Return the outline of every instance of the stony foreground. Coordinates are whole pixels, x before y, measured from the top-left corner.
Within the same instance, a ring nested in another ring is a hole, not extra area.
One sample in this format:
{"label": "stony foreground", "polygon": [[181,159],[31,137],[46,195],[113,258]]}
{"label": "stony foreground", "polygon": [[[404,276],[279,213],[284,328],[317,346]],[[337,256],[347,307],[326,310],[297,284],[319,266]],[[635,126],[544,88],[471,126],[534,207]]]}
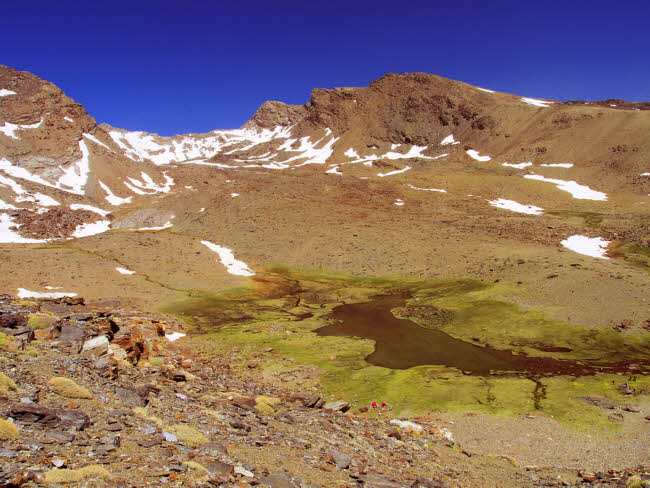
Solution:
{"label": "stony foreground", "polygon": [[182,325],[168,318],[121,309],[118,301],[106,300],[87,304],[80,298],[21,300],[2,295],[0,305],[0,391],[2,406],[0,421],[0,486],[52,486],[63,483],[78,486],[258,486],[275,488],[304,487],[431,488],[482,486],[646,486],[650,476],[643,466],[633,471],[600,473],[572,472],[548,466],[521,466],[508,456],[483,456],[466,451],[444,428],[429,418],[414,419],[415,423],[390,421],[390,409],[379,407],[377,418],[361,418],[350,413],[345,402],[329,402],[319,390],[295,392],[263,385],[238,377],[230,370],[228,357],[215,353],[215,359],[196,358],[183,348]]}

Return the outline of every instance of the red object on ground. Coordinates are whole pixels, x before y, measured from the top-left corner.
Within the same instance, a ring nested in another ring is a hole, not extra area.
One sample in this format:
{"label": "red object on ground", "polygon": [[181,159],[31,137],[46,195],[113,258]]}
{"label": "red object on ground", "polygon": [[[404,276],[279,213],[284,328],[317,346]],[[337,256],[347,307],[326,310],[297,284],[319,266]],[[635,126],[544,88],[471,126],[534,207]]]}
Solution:
{"label": "red object on ground", "polygon": [[383,402],[382,401],[381,406],[384,407],[388,406],[387,402]]}
{"label": "red object on ground", "polygon": [[375,402],[374,401],[371,405],[372,408],[378,408],[378,404]]}

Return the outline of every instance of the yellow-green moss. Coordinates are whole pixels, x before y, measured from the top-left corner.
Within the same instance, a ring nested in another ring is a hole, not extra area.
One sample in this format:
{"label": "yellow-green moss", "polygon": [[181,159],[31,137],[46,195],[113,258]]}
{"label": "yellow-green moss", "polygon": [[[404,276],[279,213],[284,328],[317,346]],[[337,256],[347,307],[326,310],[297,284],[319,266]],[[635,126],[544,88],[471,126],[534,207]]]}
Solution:
{"label": "yellow-green moss", "polygon": [[8,440],[17,439],[19,435],[19,431],[15,425],[7,420],[0,418],[0,440]]}
{"label": "yellow-green moss", "polygon": [[259,396],[255,399],[256,403],[256,408],[260,413],[268,415],[273,415],[275,412],[272,405],[276,405],[281,402],[279,399],[273,397],[265,396]]}
{"label": "yellow-green moss", "polygon": [[15,339],[13,336],[4,334],[5,333],[0,332],[0,348],[4,349],[8,349],[11,345],[15,343]]}
{"label": "yellow-green moss", "polygon": [[152,357],[154,358],[149,358],[148,361],[150,365],[155,367],[159,367],[164,365],[164,359],[157,357]]}
{"label": "yellow-green moss", "polygon": [[64,397],[82,399],[92,399],[93,397],[92,393],[85,388],[77,384],[71,379],[63,377],[54,377],[48,381],[48,384],[54,392]]}
{"label": "yellow-green moss", "polygon": [[146,409],[142,407],[135,407],[133,410],[135,414],[147,420],[153,421],[154,422],[159,425],[162,425],[162,419],[154,415],[150,415]]}
{"label": "yellow-green moss", "polygon": [[3,391],[15,391],[17,390],[17,386],[15,382],[9,377],[3,373],[1,371],[0,373],[0,392]]}
{"label": "yellow-green moss", "polygon": [[650,483],[646,481],[643,480],[640,476],[636,475],[628,479],[626,486],[628,488],[646,488],[650,487]]}
{"label": "yellow-green moss", "polygon": [[57,323],[59,318],[50,313],[44,313],[38,312],[30,315],[28,321],[27,325],[32,327],[35,329],[41,329],[49,327]]}
{"label": "yellow-green moss", "polygon": [[166,429],[169,432],[177,436],[180,442],[189,447],[195,448],[209,441],[205,436],[195,429],[185,424],[175,424]]}
{"label": "yellow-green moss", "polygon": [[199,463],[195,461],[187,461],[183,463],[188,466],[191,469],[195,470],[200,471],[206,474],[210,471],[205,467]]}
{"label": "yellow-green moss", "polygon": [[96,465],[90,465],[77,469],[55,469],[45,473],[45,483],[75,483],[87,479],[101,479],[110,477],[112,474],[100,465],[94,464]]}

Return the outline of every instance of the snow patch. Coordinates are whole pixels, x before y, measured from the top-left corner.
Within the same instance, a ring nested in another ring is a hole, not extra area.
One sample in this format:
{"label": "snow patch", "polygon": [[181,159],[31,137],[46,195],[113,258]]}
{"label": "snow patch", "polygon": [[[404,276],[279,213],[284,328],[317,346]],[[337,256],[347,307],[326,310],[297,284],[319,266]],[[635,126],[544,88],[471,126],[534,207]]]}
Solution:
{"label": "snow patch", "polygon": [[204,240],[201,243],[218,254],[221,262],[230,274],[244,276],[252,276],[256,274],[243,262],[235,259],[233,252],[229,249]]}
{"label": "snow patch", "polygon": [[531,162],[526,162],[522,163],[502,163],[502,166],[511,167],[519,169],[523,169],[527,167],[531,166],[534,164]]}
{"label": "snow patch", "polygon": [[231,197],[234,198],[239,196],[239,194],[237,193],[231,193]]}
{"label": "snow patch", "polygon": [[3,126],[0,126],[0,132],[9,137],[15,139],[19,140],[21,138],[15,134],[20,130],[34,129],[40,127],[44,120],[42,117],[38,123],[22,125],[5,122]]}
{"label": "snow patch", "polygon": [[111,205],[118,206],[124,204],[131,203],[132,197],[123,198],[115,196],[108,186],[104,184],[100,179],[98,182],[101,187],[107,194],[105,198]]}
{"label": "snow patch", "polygon": [[343,176],[342,175],[344,174],[339,170],[339,166],[333,166],[333,167],[327,170],[326,173],[327,174],[335,174]]}
{"label": "snow patch", "polygon": [[165,334],[165,337],[171,342],[173,342],[187,335],[184,333],[176,332],[172,332],[174,333]]}
{"label": "snow patch", "polygon": [[477,89],[484,92],[491,93],[495,93],[495,91],[493,90],[483,88],[479,87],[476,87],[476,89]]}
{"label": "snow patch", "polygon": [[554,163],[550,164],[541,164],[541,166],[546,167],[553,167],[570,168],[574,166],[572,163]]}
{"label": "snow patch", "polygon": [[82,153],[82,159],[67,168],[60,166],[59,167],[63,174],[58,180],[57,187],[67,187],[69,192],[82,195],[85,195],[85,186],[88,180],[88,175],[90,171],[89,162],[89,151],[85,141],[79,141],[79,147]]}
{"label": "snow patch", "polygon": [[405,204],[403,200],[398,198],[394,203],[394,205],[401,206],[403,206]]}
{"label": "snow patch", "polygon": [[380,173],[376,176],[383,177],[389,176],[393,175],[403,173],[411,169],[411,167],[410,166],[406,166],[405,168],[399,170],[395,170],[387,173]]}
{"label": "snow patch", "polygon": [[580,235],[574,235],[560,242],[565,247],[573,251],[581,254],[604,259],[609,259],[606,255],[607,247],[609,242],[600,237],[596,238],[591,238]]}
{"label": "snow patch", "polygon": [[135,273],[135,271],[132,271],[125,268],[119,267],[114,268],[121,274],[128,275],[136,274]]}
{"label": "snow patch", "polygon": [[21,298],[52,298],[54,299],[66,297],[73,297],[78,295],[76,293],[66,292],[55,292],[43,293],[31,291],[23,288],[18,288],[18,292],[17,296]]}
{"label": "snow patch", "polygon": [[2,97],[12,95],[17,95],[17,93],[13,91],[6,89],[0,89],[0,97]]}
{"label": "snow patch", "polygon": [[19,208],[15,206],[16,205],[9,204],[0,199],[0,210],[15,210]]}
{"label": "snow patch", "polygon": [[69,207],[73,210],[85,210],[93,212],[98,214],[102,216],[106,216],[112,213],[110,212],[90,205],[82,204],[70,204]]}
{"label": "snow patch", "polygon": [[91,223],[84,223],[77,226],[71,236],[75,238],[80,238],[95,235],[106,232],[110,230],[110,221],[105,220]]}
{"label": "snow patch", "polygon": [[14,224],[12,218],[8,214],[4,213],[0,215],[0,243],[41,243],[47,241],[43,239],[38,239],[24,238],[11,228],[18,228],[20,224]]}
{"label": "snow patch", "polygon": [[488,201],[489,204],[495,207],[504,209],[509,210],[515,212],[533,215],[540,215],[544,212],[542,208],[530,205],[524,205],[514,201],[500,198],[496,200]]}
{"label": "snow patch", "polygon": [[145,227],[136,229],[136,230],[141,231],[154,231],[163,230],[172,227],[173,225],[171,221],[167,221],[164,225],[160,226],[150,227]]}
{"label": "snow patch", "polygon": [[549,105],[555,103],[551,101],[542,100],[531,98],[530,98],[525,97],[520,100],[527,104],[539,107],[549,108],[547,107],[551,106]]}
{"label": "snow patch", "polygon": [[441,141],[440,145],[453,145],[461,143],[459,142],[454,140],[453,134],[450,134],[450,135],[446,137]]}
{"label": "snow patch", "polygon": [[124,183],[130,190],[139,195],[143,195],[152,194],[160,192],[164,193],[168,193],[174,184],[174,180],[165,173],[167,172],[163,172],[163,176],[165,179],[165,183],[161,185],[156,184],[148,174],[143,171],[142,170],[141,175],[142,180],[138,180],[130,177],[127,179],[131,182],[129,183],[125,181]]}
{"label": "snow patch", "polygon": [[112,152],[116,152],[115,151],[99,140],[94,136],[90,134],[86,133],[81,134],[86,138],[96,143],[97,144],[102,146],[108,150]]}
{"label": "snow patch", "polygon": [[74,120],[69,117],[65,116],[64,119],[65,120],[71,123],[74,123]]}
{"label": "snow patch", "polygon": [[650,176],[650,172],[646,172],[641,174],[639,175],[641,176]]}
{"label": "snow patch", "polygon": [[443,189],[424,188],[420,188],[412,185],[413,184],[408,184],[409,187],[415,190],[428,191],[432,191],[437,192],[446,193],[447,191]]}
{"label": "snow patch", "polygon": [[350,148],[343,154],[346,156],[350,158],[355,158],[360,159],[360,157],[356,151],[352,148]]}
{"label": "snow patch", "polygon": [[555,184],[558,189],[571,193],[572,197],[578,199],[585,199],[601,201],[607,201],[607,194],[605,193],[590,189],[587,185],[581,185],[574,181],[565,181],[563,180],[546,178],[540,175],[530,174],[532,175],[524,175],[524,178],[536,180]]}
{"label": "snow patch", "polygon": [[467,154],[474,159],[478,161],[485,162],[491,160],[491,156],[480,156],[478,151],[471,149],[466,151]]}

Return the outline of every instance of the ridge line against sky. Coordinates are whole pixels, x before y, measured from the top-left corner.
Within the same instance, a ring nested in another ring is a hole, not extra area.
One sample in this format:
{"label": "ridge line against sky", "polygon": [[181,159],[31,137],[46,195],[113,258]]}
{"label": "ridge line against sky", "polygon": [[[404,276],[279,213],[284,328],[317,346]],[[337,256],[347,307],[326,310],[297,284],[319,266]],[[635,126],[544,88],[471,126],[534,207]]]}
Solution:
{"label": "ridge line against sky", "polygon": [[11,48],[3,51],[0,64],[31,72],[58,85],[98,120],[117,127],[169,135],[240,127],[266,99],[299,105],[308,102],[313,87],[363,86],[389,72],[427,72],[479,86],[523,96],[561,100],[622,98],[634,101],[650,101],[650,38],[647,25],[650,3],[635,0],[617,4],[603,1],[544,2],[496,1],[481,3],[459,0],[452,2],[345,2],[334,0],[324,4],[309,2],[249,2],[245,4],[217,1],[191,2],[113,2],[94,5],[64,0],[57,2],[34,1],[3,6],[0,26]]}

